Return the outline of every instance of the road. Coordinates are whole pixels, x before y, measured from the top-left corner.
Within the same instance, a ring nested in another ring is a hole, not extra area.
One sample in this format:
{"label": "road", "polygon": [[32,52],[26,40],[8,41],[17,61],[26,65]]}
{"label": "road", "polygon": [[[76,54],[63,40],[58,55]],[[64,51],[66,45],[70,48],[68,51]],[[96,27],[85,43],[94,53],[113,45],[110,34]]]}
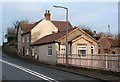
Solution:
{"label": "road", "polygon": [[50,68],[46,66],[34,64],[27,61],[24,61],[18,58],[13,57],[9,56],[8,55],[8,54],[3,53],[1,54],[0,55],[2,55],[2,59],[0,59],[0,62],[2,62],[2,79],[5,80],[30,80],[28,81],[33,80],[38,81],[53,82],[57,82],[66,81],[75,80],[80,81],[85,80],[89,81],[87,80],[95,81],[95,82],[97,81],[102,82],[104,82],[100,80],[100,81],[99,80],[88,77],[87,77],[80,75],[67,72],[51,68]]}

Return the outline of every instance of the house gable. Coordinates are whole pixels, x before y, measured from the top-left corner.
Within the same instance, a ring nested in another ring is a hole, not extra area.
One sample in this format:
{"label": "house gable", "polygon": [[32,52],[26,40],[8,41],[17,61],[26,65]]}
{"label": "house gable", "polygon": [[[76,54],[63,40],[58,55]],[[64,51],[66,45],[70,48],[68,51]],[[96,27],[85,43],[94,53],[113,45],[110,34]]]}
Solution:
{"label": "house gable", "polygon": [[[100,38],[100,40],[98,41],[100,48],[101,55],[102,54],[107,54],[105,53],[110,54],[112,53],[112,54],[117,53],[119,53],[119,48],[120,48],[119,44],[120,40],[113,37],[104,37]],[[113,53],[113,52],[114,52],[115,53]]]}
{"label": "house gable", "polygon": [[[75,38],[81,35],[83,36],[81,37],[87,38],[88,41],[93,43],[93,44],[97,45],[97,41],[93,38],[89,36],[91,35],[89,35],[85,32],[79,28],[77,27],[76,29],[75,27],[72,31],[68,33],[68,41],[71,41]],[[63,43],[64,43],[66,39],[64,38],[67,36],[64,36],[59,39],[57,40],[59,41]]]}
{"label": "house gable", "polygon": [[100,38],[100,40],[98,42],[100,46],[100,48],[107,49],[109,49],[111,45],[105,38]]}
{"label": "house gable", "polygon": [[[94,43],[88,40],[88,39],[82,36],[77,38],[71,41],[74,43],[75,42],[82,43],[92,43],[90,44]],[[79,41],[80,41],[81,42],[79,42]]]}
{"label": "house gable", "polygon": [[54,31],[55,33],[58,32],[58,28],[56,28],[53,24],[52,22],[51,24],[51,21],[44,19],[34,27],[31,31],[31,41],[32,43],[45,36],[48,35],[52,34]]}
{"label": "house gable", "polygon": [[78,38],[72,41],[72,54],[78,54],[78,46],[82,46],[80,45],[85,46],[86,46],[86,54],[91,54],[91,50],[92,42],[91,42],[85,38],[81,36],[81,37]]}
{"label": "house gable", "polygon": [[[53,42],[51,43],[55,42],[59,42],[58,39],[64,36],[66,33],[65,31],[61,31],[63,32],[59,32],[45,36],[36,41],[31,44],[31,46],[36,45],[40,45],[47,44]],[[69,32],[71,31],[73,30],[69,30]]]}

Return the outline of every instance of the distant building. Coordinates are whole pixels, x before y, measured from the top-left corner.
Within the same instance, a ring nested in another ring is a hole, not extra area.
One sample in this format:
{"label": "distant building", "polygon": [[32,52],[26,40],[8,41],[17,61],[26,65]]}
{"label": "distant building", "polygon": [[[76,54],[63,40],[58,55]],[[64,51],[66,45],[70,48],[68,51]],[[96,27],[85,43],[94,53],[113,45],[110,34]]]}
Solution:
{"label": "distant building", "polygon": [[100,38],[101,39],[97,42],[99,43],[100,54],[120,54],[120,40],[116,38],[112,37],[104,37]]}

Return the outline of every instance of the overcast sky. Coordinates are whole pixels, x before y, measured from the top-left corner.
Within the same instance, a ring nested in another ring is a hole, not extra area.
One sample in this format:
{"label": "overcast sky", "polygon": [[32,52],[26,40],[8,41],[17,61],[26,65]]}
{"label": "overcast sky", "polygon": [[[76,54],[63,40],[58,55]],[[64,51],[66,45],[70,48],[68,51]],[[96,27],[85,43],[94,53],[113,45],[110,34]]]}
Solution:
{"label": "overcast sky", "polygon": [[[110,25],[111,34],[112,33],[117,33],[118,31],[118,3],[116,2],[18,2],[3,2],[2,4],[2,8],[0,7],[2,14],[0,11],[0,19],[2,19],[2,26],[0,26],[4,28],[0,29],[1,32],[0,33],[4,32],[5,35],[6,31],[7,28],[12,26],[12,23],[18,20],[29,20],[29,22],[34,22],[38,21],[44,17],[44,14],[46,9],[50,10],[51,14],[51,20],[65,20],[65,11],[62,9],[57,9],[52,6],[55,5],[61,5],[67,7],[69,10],[69,20],[73,26],[82,26],[84,25],[88,27],[92,30],[96,30],[98,32],[106,32],[108,31],[108,27],[106,26]],[[1,42],[1,37],[0,40]]]}

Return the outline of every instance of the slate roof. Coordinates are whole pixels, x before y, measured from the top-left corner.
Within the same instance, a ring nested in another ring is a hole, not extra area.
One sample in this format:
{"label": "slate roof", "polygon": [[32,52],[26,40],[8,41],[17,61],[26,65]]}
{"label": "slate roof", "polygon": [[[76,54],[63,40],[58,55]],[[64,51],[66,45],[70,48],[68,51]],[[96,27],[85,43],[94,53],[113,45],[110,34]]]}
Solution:
{"label": "slate roof", "polygon": [[120,47],[120,39],[109,38],[105,38],[111,45],[111,47]]}
{"label": "slate roof", "polygon": [[120,39],[115,38],[111,37],[103,37],[105,38],[101,38],[107,41],[111,46],[112,47],[120,47]]}
{"label": "slate roof", "polygon": [[[66,31],[62,31],[57,33],[56,33],[45,36],[35,42],[30,45],[32,46],[39,45],[43,45],[44,44],[57,42],[58,39],[66,35]],[[68,33],[74,30],[75,28],[71,29],[68,31]]]}
{"label": "slate roof", "polygon": [[[60,31],[65,31],[67,26],[67,22],[65,21],[51,21],[58,29]],[[70,23],[69,21],[68,24],[68,28],[69,26],[68,30],[69,29],[73,28],[71,24]]]}
{"label": "slate roof", "polygon": [[38,23],[42,21],[42,18],[41,20],[32,24],[33,23],[20,23],[20,25],[23,31],[23,35],[31,31]]}
{"label": "slate roof", "polygon": [[[32,24],[30,23],[21,23],[20,26],[21,26],[23,31],[23,35],[31,31],[37,24],[43,20],[42,18],[41,20]],[[65,21],[51,21],[58,29],[59,32],[64,31],[66,30],[67,22]],[[68,26],[69,28],[67,29],[72,29],[73,28],[71,24],[69,23],[68,22]]]}

